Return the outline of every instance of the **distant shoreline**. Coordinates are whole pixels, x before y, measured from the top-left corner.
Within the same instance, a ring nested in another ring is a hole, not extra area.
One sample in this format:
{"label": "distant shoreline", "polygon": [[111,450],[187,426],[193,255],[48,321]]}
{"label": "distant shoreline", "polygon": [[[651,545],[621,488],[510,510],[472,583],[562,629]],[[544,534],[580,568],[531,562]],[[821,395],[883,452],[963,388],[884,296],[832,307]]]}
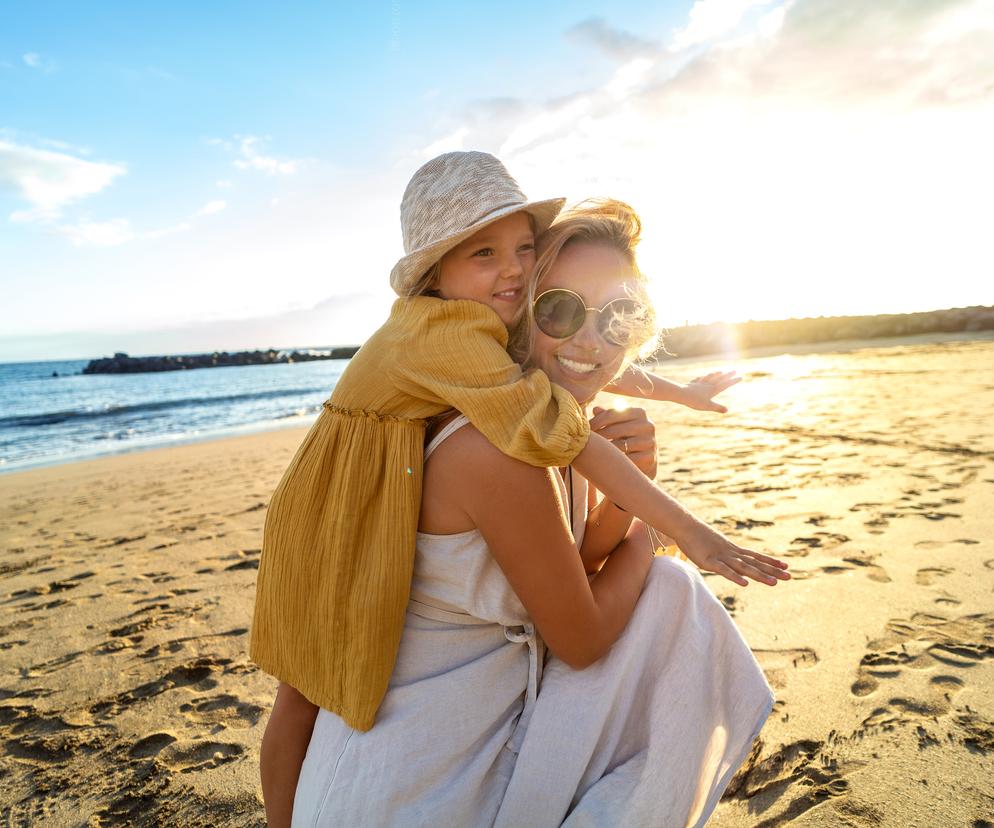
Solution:
{"label": "distant shoreline", "polygon": [[[784,350],[819,343],[846,342],[922,335],[972,333],[994,330],[994,306],[972,306],[911,313],[857,316],[812,317],[796,319],[699,324],[667,329],[663,339],[665,346],[655,353],[654,359],[661,362],[690,357],[732,358],[736,355],[769,348]],[[326,348],[267,349],[248,351],[132,357],[120,352],[113,357],[91,359],[82,373],[139,373],[239,365],[270,364],[352,358],[360,345]],[[81,361],[84,357],[79,360],[25,360],[10,364]]]}
{"label": "distant shoreline", "polygon": [[150,373],[222,367],[287,364],[314,361],[350,359],[358,351],[359,345],[326,350],[280,351],[275,349],[233,352],[218,352],[190,355],[130,357],[127,353],[119,352],[110,358],[92,359],[82,370],[82,374],[125,374]]}
{"label": "distant shoreline", "polygon": [[780,350],[814,344],[864,341],[922,335],[943,335],[994,331],[994,306],[973,306],[916,313],[864,316],[824,317],[738,323],[716,323],[671,329],[663,337],[665,347],[655,354],[655,360],[662,362],[673,358],[697,356],[733,356],[756,349],[771,348]]}
{"label": "distant shoreline", "polygon": [[696,355],[650,358],[645,364],[659,366],[661,371],[680,365],[714,361],[733,362],[738,359],[762,358],[783,355],[803,355],[820,353],[847,352],[858,350],[953,342],[994,340],[994,330],[978,331],[938,332],[913,335],[868,338],[857,338],[782,345],[756,346],[732,352],[720,352]]}
{"label": "distant shoreline", "polygon": [[[994,330],[989,331],[936,333],[898,337],[883,337],[872,339],[859,339],[780,346],[769,346],[752,348],[736,353],[711,354],[667,359],[657,362],[650,360],[645,365],[657,365],[660,371],[677,370],[685,366],[709,362],[723,362],[728,367],[734,367],[733,363],[738,360],[776,356],[836,352],[969,341],[994,341]],[[298,429],[303,432],[312,425],[309,417],[294,417],[288,419],[224,429],[214,433],[199,434],[172,440],[165,444],[141,446],[122,445],[118,450],[103,452],[97,455],[55,458],[13,467],[0,466],[0,478],[47,468],[100,461],[107,458],[165,450],[183,446],[250,437],[254,435]]]}

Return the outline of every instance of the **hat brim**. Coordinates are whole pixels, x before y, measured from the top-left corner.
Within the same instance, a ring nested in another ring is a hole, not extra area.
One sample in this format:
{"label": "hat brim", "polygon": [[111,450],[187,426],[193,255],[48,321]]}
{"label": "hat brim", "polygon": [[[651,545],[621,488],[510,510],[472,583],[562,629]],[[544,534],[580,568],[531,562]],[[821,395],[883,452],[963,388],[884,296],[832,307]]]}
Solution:
{"label": "hat brim", "polygon": [[565,198],[556,198],[510,205],[488,215],[483,219],[463,229],[456,233],[410,253],[401,258],[393,268],[390,275],[391,287],[401,296],[408,296],[411,288],[429,268],[442,258],[444,254],[483,228],[514,213],[522,211],[529,213],[535,219],[535,233],[536,237],[546,231],[563,208]]}

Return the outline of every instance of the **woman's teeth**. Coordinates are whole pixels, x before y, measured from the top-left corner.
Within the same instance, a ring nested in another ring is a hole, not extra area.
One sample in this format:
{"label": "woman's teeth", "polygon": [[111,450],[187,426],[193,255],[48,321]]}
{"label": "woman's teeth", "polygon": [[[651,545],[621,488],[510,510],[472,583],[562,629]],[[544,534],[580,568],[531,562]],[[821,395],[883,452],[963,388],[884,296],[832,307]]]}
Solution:
{"label": "woman's teeth", "polygon": [[571,371],[578,373],[589,373],[593,371],[597,368],[597,364],[589,363],[579,362],[557,355],[556,359],[561,365]]}
{"label": "woman's teeth", "polygon": [[514,298],[518,295],[519,291],[518,289],[512,289],[510,290],[504,291],[494,294],[496,297],[505,298]]}

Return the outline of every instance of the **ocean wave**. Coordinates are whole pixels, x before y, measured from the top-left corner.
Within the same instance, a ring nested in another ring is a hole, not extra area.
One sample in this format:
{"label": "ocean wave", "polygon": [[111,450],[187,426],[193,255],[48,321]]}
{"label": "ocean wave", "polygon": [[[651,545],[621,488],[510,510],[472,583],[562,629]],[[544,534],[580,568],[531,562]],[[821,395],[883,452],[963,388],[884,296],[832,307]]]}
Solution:
{"label": "ocean wave", "polygon": [[109,407],[98,410],[74,409],[6,417],[0,417],[0,428],[34,427],[59,424],[69,421],[112,419],[124,416],[195,406],[207,406],[252,401],[307,394],[328,393],[326,388],[298,388],[296,389],[278,389],[241,394],[237,394],[209,397],[192,397]]}

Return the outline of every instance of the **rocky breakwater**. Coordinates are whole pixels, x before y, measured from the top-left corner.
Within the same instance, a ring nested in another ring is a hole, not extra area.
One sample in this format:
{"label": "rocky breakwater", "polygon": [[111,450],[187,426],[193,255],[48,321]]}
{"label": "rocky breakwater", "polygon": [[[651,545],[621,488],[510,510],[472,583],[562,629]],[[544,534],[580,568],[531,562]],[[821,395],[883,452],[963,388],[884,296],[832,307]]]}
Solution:
{"label": "rocky breakwater", "polygon": [[718,323],[669,329],[664,339],[666,351],[656,354],[657,359],[714,354],[734,354],[750,348],[794,345],[845,340],[911,336],[924,334],[987,331],[994,330],[994,306],[975,306],[925,312],[868,316],[824,317],[736,323]]}
{"label": "rocky breakwater", "polygon": [[107,374],[155,372],[233,366],[280,364],[321,360],[350,358],[358,351],[358,345],[325,350],[289,351],[275,349],[237,352],[215,352],[208,354],[165,356],[132,357],[125,353],[115,353],[113,357],[91,360],[83,370],[82,374]]}

